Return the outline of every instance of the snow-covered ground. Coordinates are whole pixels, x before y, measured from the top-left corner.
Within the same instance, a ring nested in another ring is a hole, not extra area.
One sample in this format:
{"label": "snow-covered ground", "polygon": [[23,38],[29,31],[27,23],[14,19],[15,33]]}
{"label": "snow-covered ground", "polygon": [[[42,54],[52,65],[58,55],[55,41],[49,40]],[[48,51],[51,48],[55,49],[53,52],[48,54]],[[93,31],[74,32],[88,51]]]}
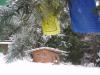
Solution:
{"label": "snow-covered ground", "polygon": [[58,65],[47,64],[37,63],[30,62],[26,60],[19,60],[15,62],[8,64],[5,63],[3,54],[0,53],[0,75],[100,75],[100,68],[94,68],[96,67],[92,68],[94,67],[88,67],[76,66],[68,64],[66,65],[62,64]]}

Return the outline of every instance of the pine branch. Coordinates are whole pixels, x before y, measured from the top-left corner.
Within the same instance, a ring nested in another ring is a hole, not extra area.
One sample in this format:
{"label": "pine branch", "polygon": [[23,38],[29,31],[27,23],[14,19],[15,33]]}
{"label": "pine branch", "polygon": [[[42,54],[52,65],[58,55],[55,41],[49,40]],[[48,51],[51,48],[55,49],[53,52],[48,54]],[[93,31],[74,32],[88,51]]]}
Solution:
{"label": "pine branch", "polygon": [[[33,45],[35,45],[37,41],[40,37],[38,36],[42,36],[38,33],[37,32],[37,26],[34,22],[33,24],[34,20],[34,16],[33,18],[34,12],[33,14],[33,8],[31,9],[32,8],[28,9],[32,11],[32,12],[27,12],[27,9],[26,12],[23,11],[27,8],[24,8],[23,6],[17,10],[17,15],[20,15],[18,16],[17,16],[20,22],[18,27],[9,35],[13,34],[13,32],[16,34],[13,35],[14,39],[13,44],[12,45],[9,49],[7,57],[7,62],[14,61],[12,60],[19,59],[23,59],[21,58],[25,57],[25,53],[23,53],[27,50],[30,50],[31,49]],[[28,0],[24,0],[26,1]]]}
{"label": "pine branch", "polygon": [[[13,13],[14,13],[11,18],[7,18],[6,21],[6,23],[11,21],[15,27],[11,33],[9,33],[9,36],[13,35],[14,40],[12,46],[9,48],[7,58],[7,62],[9,62],[17,59],[21,59],[26,56],[24,52],[31,49],[32,48],[40,47],[37,45],[39,44],[38,41],[43,39],[40,38],[42,37],[41,32],[38,32],[39,27],[42,27],[40,26],[41,20],[41,12],[38,12],[37,9],[38,5],[42,3],[42,1],[49,1],[51,2],[50,0],[36,0],[38,1],[32,0],[18,0],[13,6],[13,7],[11,6],[10,8],[16,8]],[[62,4],[60,7],[59,2],[55,3],[57,2],[56,1],[62,1],[62,0],[52,0],[51,6],[46,4],[47,7],[50,8],[50,11],[55,13],[56,14],[55,12],[57,12],[57,13],[62,11],[63,9],[61,8],[65,8],[63,7],[67,5],[64,4],[64,6],[62,2],[61,4]],[[53,4],[53,1],[55,1],[55,2]],[[13,20],[14,22],[14,23],[12,22]],[[52,9],[51,7],[52,5]],[[9,14],[11,14],[10,12]]]}

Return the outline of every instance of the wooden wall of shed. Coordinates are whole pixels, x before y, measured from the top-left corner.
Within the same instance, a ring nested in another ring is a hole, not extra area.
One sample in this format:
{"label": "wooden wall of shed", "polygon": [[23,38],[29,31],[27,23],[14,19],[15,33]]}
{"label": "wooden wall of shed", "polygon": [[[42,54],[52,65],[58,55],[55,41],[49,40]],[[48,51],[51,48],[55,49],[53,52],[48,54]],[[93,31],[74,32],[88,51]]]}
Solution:
{"label": "wooden wall of shed", "polygon": [[48,50],[44,49],[46,50],[37,50],[32,52],[33,57],[33,61],[36,62],[49,63],[47,62],[55,63],[59,63],[60,62],[60,58],[59,53],[52,51]]}
{"label": "wooden wall of shed", "polygon": [[3,51],[4,56],[6,53],[7,55],[8,49],[8,44],[0,44],[0,47]]}

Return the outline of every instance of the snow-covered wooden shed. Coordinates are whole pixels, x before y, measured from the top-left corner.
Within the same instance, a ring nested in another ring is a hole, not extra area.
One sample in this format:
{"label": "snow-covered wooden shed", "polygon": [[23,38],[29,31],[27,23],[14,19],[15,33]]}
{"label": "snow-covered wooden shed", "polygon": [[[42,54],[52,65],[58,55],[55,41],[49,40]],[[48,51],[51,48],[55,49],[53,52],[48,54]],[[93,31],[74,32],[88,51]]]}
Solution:
{"label": "snow-covered wooden shed", "polygon": [[33,62],[37,62],[48,63],[59,63],[61,60],[60,56],[63,54],[67,53],[66,52],[58,49],[47,47],[39,47],[41,48],[36,48],[28,51],[29,54],[31,54],[33,61]]}
{"label": "snow-covered wooden shed", "polygon": [[4,55],[7,54],[8,50],[8,46],[12,43],[11,40],[6,40],[4,41],[0,41],[0,47],[2,50]]}

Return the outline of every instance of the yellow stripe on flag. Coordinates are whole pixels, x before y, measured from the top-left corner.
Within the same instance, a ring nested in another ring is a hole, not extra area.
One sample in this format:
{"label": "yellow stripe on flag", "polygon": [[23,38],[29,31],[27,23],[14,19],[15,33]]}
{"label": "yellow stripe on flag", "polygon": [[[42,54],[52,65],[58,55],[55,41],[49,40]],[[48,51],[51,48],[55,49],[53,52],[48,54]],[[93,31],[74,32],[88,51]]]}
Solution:
{"label": "yellow stripe on flag", "polygon": [[58,19],[56,18],[58,17],[51,14],[50,16],[50,13],[48,17],[43,17],[42,21],[42,25],[43,35],[55,35],[60,33],[60,23]]}

